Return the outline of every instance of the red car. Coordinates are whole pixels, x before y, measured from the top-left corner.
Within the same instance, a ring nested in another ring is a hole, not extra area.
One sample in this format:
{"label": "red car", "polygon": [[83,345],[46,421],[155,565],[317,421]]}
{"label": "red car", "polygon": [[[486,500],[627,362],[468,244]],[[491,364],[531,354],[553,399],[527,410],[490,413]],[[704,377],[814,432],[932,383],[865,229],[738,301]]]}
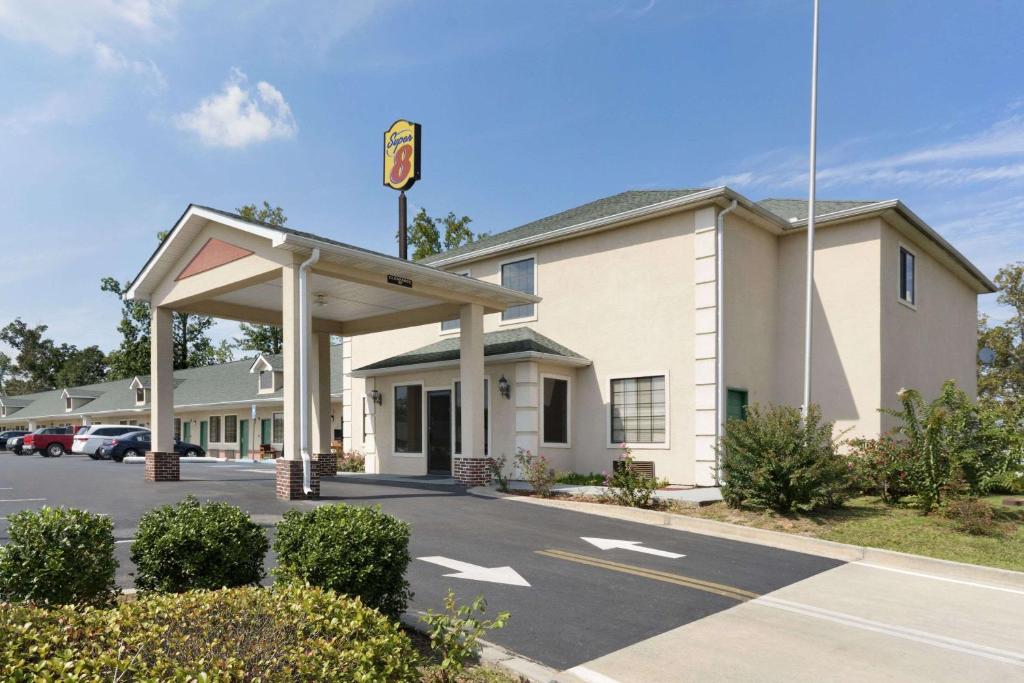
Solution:
{"label": "red car", "polygon": [[51,427],[38,429],[24,437],[22,448],[24,454],[40,453],[43,457],[58,457],[71,450],[72,443],[75,427]]}

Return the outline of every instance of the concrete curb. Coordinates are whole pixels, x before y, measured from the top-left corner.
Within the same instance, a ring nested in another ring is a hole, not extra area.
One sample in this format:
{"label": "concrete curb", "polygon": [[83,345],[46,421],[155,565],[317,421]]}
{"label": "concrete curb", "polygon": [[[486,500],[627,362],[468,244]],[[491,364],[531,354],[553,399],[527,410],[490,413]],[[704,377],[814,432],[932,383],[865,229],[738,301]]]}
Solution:
{"label": "concrete curb", "polygon": [[589,514],[669,528],[825,557],[848,562],[860,562],[894,570],[926,573],[955,581],[971,581],[1019,590],[1024,589],[1024,572],[987,567],[875,548],[848,544],[665,512],[624,507],[612,505],[519,496],[505,496],[502,500],[507,500],[572,510]]}
{"label": "concrete curb", "polygon": [[[230,462],[223,458],[207,457],[189,457],[181,456],[179,458],[179,462],[192,462],[199,463],[222,462]],[[145,464],[145,456],[134,457],[130,456],[124,458],[121,462],[128,464]],[[251,464],[251,462],[247,463],[240,463],[242,464]],[[230,461],[234,463],[238,461]]]}
{"label": "concrete curb", "polygon": [[[554,669],[535,661],[524,657],[491,642],[480,639],[481,648],[479,662],[503,669],[532,683],[557,683],[560,672]],[[419,616],[427,614],[423,611],[403,613],[401,620],[403,625],[422,634],[427,635],[423,622],[419,621]]]}

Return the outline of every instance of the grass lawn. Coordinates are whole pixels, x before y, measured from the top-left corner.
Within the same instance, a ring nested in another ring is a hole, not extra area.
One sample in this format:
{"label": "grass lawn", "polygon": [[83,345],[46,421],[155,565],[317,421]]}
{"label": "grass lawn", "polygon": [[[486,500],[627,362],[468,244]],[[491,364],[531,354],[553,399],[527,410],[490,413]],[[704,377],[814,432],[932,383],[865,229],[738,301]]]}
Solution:
{"label": "grass lawn", "polygon": [[1024,571],[1024,508],[1001,506],[1002,496],[993,496],[986,499],[992,506],[1001,531],[993,535],[977,536],[956,530],[953,522],[937,512],[926,516],[914,508],[885,506],[875,497],[862,497],[851,500],[842,509],[784,515],[753,509],[730,509],[723,502],[696,508],[673,507],[672,512],[737,524],[803,535],[850,544],[874,547],[956,561],[1020,571]]}

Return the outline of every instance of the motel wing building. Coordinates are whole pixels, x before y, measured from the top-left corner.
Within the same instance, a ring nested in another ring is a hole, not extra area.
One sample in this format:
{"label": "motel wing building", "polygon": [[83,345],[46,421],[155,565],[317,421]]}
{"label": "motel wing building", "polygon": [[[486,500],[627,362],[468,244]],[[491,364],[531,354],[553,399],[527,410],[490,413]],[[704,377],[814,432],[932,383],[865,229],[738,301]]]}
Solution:
{"label": "motel wing building", "polygon": [[[556,469],[583,472],[609,471],[622,443],[674,484],[715,484],[715,438],[718,415],[739,417],[747,403],[800,405],[802,397],[807,202],[796,200],[752,201],[725,187],[706,190],[632,191],[595,201],[426,259],[428,265],[541,296],[541,302],[485,316],[485,430],[488,455],[513,457],[519,448],[544,455]],[[818,203],[813,340],[812,399],[846,436],[876,435],[892,426],[879,407],[896,407],[899,388],[914,387],[931,396],[950,378],[971,394],[976,391],[976,296],[995,290],[991,281],[906,206],[895,201],[822,201]],[[347,350],[345,444],[367,453],[368,469],[406,474],[447,473],[460,445],[459,321],[454,321],[350,338]],[[723,348],[724,387],[719,397],[718,362]],[[721,255],[715,237],[719,219],[723,226]]]}
{"label": "motel wing building", "polygon": [[[369,471],[405,474],[447,473],[472,484],[481,474],[459,469],[485,455],[513,457],[519,449],[546,456],[557,469],[584,472],[608,470],[625,442],[636,458],[673,483],[707,485],[715,483],[715,436],[722,417],[740,417],[747,403],[801,403],[807,202],[797,200],[752,201],[723,186],[705,190],[633,191],[601,199],[411,264],[302,232],[246,221],[235,215],[195,206],[188,209],[142,275],[156,268],[144,296],[182,289],[177,305],[223,317],[285,324],[285,354],[169,373],[164,365],[161,386],[173,399],[173,436],[204,445],[213,456],[238,457],[266,444],[297,459],[296,354],[288,350],[299,329],[290,298],[298,257],[317,246],[329,263],[316,266],[311,281],[314,370],[313,451],[322,454],[329,436],[366,455]],[[891,426],[878,407],[894,407],[900,387],[914,387],[931,396],[949,378],[971,393],[975,390],[976,298],[996,288],[984,275],[905,205],[894,201],[822,201],[818,203],[813,344],[813,399],[847,436],[877,434]],[[150,376],[0,399],[0,425],[7,428],[110,423],[149,425],[154,414]],[[469,301],[482,301],[482,373],[478,372],[480,309],[471,310],[469,333],[459,319]],[[464,457],[463,434],[476,435],[482,407],[482,443]],[[483,379],[481,388],[463,392],[463,370]],[[460,369],[462,344],[473,350],[468,369]],[[329,334],[345,336],[326,353]]]}

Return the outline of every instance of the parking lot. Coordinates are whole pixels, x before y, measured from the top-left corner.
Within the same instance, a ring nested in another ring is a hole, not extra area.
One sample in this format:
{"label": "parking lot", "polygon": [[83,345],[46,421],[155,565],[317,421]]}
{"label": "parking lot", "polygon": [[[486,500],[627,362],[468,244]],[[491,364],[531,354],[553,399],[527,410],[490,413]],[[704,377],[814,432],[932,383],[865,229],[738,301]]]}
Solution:
{"label": "parking lot", "polygon": [[1007,680],[1024,672],[1024,654],[1019,653],[1019,615],[1024,612],[1024,592],[888,571],[757,545],[506,500],[492,494],[427,483],[394,483],[339,477],[322,482],[323,500],[287,503],[274,499],[274,469],[268,465],[215,462],[183,465],[180,483],[144,483],[142,467],[74,456],[51,459],[1,454],[0,466],[0,540],[6,542],[6,516],[20,509],[67,505],[110,515],[115,523],[121,586],[132,586],[129,548],[140,515],[155,506],[176,501],[188,494],[237,504],[270,531],[284,510],[338,502],[379,506],[412,525],[410,579],[415,595],[412,609],[438,608],[449,586],[462,598],[485,594],[491,611],[508,610],[513,614],[508,628],[488,636],[498,644],[560,670],[571,670],[565,681],[687,680],[701,676],[750,681],[752,670],[795,679],[786,667],[811,658],[816,667],[832,660],[844,664],[842,678],[872,672],[903,680],[950,680],[957,674],[976,680]]}

